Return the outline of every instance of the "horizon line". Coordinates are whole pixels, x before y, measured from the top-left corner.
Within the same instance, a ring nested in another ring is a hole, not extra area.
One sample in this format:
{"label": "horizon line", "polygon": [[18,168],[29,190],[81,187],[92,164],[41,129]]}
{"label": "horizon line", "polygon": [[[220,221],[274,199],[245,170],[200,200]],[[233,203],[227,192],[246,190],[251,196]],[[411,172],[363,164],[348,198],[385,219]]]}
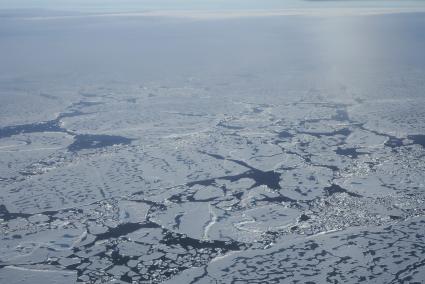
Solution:
{"label": "horizon line", "polygon": [[[67,19],[90,18],[125,17],[157,17],[200,20],[217,19],[248,18],[288,16],[366,16],[391,14],[412,13],[425,13],[425,7],[417,8],[384,8],[380,7],[376,8],[354,7],[348,8],[299,8],[277,9],[245,9],[237,10],[233,9],[229,10],[150,10],[135,12],[121,12],[99,13],[70,12],[66,10],[67,15],[23,16],[18,14],[15,16],[11,15],[7,16],[0,16],[0,18],[31,20],[56,20]],[[24,11],[28,9],[0,9],[0,13],[6,11]],[[41,9],[35,9],[38,11],[44,11],[60,13],[64,13],[64,11]]]}

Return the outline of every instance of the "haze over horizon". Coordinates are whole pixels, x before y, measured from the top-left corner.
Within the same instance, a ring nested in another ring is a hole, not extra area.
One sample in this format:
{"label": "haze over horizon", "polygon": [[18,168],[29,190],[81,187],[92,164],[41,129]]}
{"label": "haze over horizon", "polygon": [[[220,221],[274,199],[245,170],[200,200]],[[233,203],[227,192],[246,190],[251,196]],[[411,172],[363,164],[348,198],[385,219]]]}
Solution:
{"label": "haze over horizon", "polygon": [[78,0],[40,0],[36,1],[26,0],[17,1],[11,0],[0,0],[0,10],[15,9],[42,9],[63,11],[84,12],[129,12],[151,10],[243,10],[258,9],[263,10],[286,9],[325,8],[417,8],[425,6],[424,1],[418,0],[316,0],[284,0],[286,1],[270,0],[261,1],[255,0],[190,0],[186,1],[178,0],[127,0],[123,1],[109,0],[90,0],[86,1]]}

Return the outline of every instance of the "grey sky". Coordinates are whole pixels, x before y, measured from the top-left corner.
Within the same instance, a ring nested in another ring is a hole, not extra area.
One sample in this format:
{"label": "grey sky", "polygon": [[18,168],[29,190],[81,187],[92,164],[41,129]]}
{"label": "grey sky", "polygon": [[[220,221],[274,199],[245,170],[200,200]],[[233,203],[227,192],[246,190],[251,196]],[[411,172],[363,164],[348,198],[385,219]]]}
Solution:
{"label": "grey sky", "polygon": [[185,1],[181,0],[122,0],[118,1],[114,0],[39,0],[35,1],[31,0],[0,0],[0,9],[45,9],[71,11],[92,12],[117,12],[149,10],[164,10],[195,9],[193,10],[204,9],[272,9],[298,8],[315,7],[338,7],[342,6],[347,7],[410,7],[425,6],[425,1],[419,0],[353,0],[349,1],[343,0],[326,1],[320,0],[265,0],[261,1],[257,0],[189,0]]}

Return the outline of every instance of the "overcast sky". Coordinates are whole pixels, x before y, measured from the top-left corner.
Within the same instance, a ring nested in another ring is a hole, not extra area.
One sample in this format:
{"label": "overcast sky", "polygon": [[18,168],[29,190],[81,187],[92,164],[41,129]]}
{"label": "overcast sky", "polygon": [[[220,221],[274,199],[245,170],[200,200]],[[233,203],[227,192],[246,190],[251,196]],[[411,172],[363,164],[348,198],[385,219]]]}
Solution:
{"label": "overcast sky", "polygon": [[421,0],[353,0],[349,1],[345,0],[325,1],[327,0],[36,0],[0,0],[0,9],[44,9],[72,11],[91,12],[97,11],[102,12],[119,12],[139,10],[151,10],[198,9],[274,9],[316,7],[337,7],[342,5],[352,7],[402,7],[425,6],[425,1]]}

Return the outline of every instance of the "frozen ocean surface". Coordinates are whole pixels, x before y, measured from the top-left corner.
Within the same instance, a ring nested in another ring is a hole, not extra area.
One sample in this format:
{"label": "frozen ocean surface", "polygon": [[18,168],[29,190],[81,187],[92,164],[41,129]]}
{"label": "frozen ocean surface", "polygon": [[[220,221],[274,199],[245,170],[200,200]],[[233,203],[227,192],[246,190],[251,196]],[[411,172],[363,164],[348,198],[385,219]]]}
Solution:
{"label": "frozen ocean surface", "polygon": [[202,12],[172,12],[156,15],[140,13],[133,14],[77,13],[73,11],[3,10],[0,17],[0,283],[361,283],[425,283],[425,14],[418,8],[382,10],[378,5],[372,14],[364,10],[326,13],[313,11],[271,15],[256,11],[234,13],[223,17]]}

